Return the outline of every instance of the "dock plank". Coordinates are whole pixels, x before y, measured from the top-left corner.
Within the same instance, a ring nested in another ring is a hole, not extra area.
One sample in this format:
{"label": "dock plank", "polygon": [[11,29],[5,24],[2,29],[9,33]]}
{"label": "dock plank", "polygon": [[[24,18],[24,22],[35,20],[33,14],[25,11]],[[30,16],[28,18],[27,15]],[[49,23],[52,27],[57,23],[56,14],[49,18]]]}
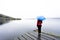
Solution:
{"label": "dock plank", "polygon": [[25,34],[27,33],[23,34],[23,35],[25,38],[26,40],[30,39],[28,40],[33,40],[28,36]]}
{"label": "dock plank", "polygon": [[32,36],[27,33],[25,34],[33,40],[36,40],[36,38]]}
{"label": "dock plank", "polygon": [[41,35],[38,35],[38,33],[33,31],[32,32],[28,32],[23,34],[21,34],[14,40],[58,40],[58,39],[52,36],[47,34],[41,33]]}
{"label": "dock plank", "polygon": [[[46,38],[46,40],[48,39],[53,40],[58,40],[54,37],[43,33],[41,33],[41,37]],[[38,33],[36,32],[30,32],[33,34],[38,35]]]}
{"label": "dock plank", "polygon": [[25,38],[21,35],[20,34],[17,38],[20,40],[25,40]]}
{"label": "dock plank", "polygon": [[30,35],[36,38],[36,40],[40,40],[38,39],[42,40],[40,39],[45,40],[44,38],[40,37],[37,35],[31,33],[27,33]]}

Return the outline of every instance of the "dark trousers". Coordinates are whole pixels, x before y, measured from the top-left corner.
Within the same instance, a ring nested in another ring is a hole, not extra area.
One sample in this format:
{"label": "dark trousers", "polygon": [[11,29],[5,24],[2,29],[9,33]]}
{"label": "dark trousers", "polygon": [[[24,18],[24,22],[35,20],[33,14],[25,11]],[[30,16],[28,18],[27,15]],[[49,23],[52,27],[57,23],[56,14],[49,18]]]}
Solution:
{"label": "dark trousers", "polygon": [[38,29],[38,33],[41,33],[41,26],[39,24]]}
{"label": "dark trousers", "polygon": [[41,31],[41,26],[39,24],[38,29],[38,39],[36,40],[41,40],[41,33],[40,35]]}

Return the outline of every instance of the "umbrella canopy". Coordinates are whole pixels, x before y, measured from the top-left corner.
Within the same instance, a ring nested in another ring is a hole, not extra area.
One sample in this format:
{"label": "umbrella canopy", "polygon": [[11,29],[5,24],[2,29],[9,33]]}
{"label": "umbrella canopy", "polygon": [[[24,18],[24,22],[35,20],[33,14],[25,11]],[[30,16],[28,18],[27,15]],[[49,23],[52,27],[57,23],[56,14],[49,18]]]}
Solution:
{"label": "umbrella canopy", "polygon": [[41,20],[42,21],[46,19],[44,16],[39,16],[38,15],[37,20]]}

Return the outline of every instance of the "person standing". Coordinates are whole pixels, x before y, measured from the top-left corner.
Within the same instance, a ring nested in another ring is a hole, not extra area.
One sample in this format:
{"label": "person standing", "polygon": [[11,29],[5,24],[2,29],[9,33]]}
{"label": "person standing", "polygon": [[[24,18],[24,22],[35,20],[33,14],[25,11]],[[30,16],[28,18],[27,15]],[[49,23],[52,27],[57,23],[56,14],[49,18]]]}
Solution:
{"label": "person standing", "polygon": [[42,34],[41,33],[42,21],[46,19],[45,18],[44,16],[38,16],[37,18],[37,22],[38,34]]}
{"label": "person standing", "polygon": [[41,33],[42,21],[46,19],[45,18],[44,16],[38,16],[37,18],[37,22],[38,34],[38,39],[36,40],[41,40]]}
{"label": "person standing", "polygon": [[36,40],[41,40],[41,30],[42,24],[42,20],[37,20],[37,24],[38,32],[38,39]]}
{"label": "person standing", "polygon": [[37,22],[38,34],[41,34],[41,30],[42,24],[42,20],[37,20]]}

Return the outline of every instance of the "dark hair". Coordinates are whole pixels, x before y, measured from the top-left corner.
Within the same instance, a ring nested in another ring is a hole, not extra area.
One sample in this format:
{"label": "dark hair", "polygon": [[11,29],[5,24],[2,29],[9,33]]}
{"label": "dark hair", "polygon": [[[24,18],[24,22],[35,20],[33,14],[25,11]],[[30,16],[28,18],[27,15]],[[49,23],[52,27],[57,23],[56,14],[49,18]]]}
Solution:
{"label": "dark hair", "polygon": [[41,22],[43,21],[41,20],[37,20]]}

